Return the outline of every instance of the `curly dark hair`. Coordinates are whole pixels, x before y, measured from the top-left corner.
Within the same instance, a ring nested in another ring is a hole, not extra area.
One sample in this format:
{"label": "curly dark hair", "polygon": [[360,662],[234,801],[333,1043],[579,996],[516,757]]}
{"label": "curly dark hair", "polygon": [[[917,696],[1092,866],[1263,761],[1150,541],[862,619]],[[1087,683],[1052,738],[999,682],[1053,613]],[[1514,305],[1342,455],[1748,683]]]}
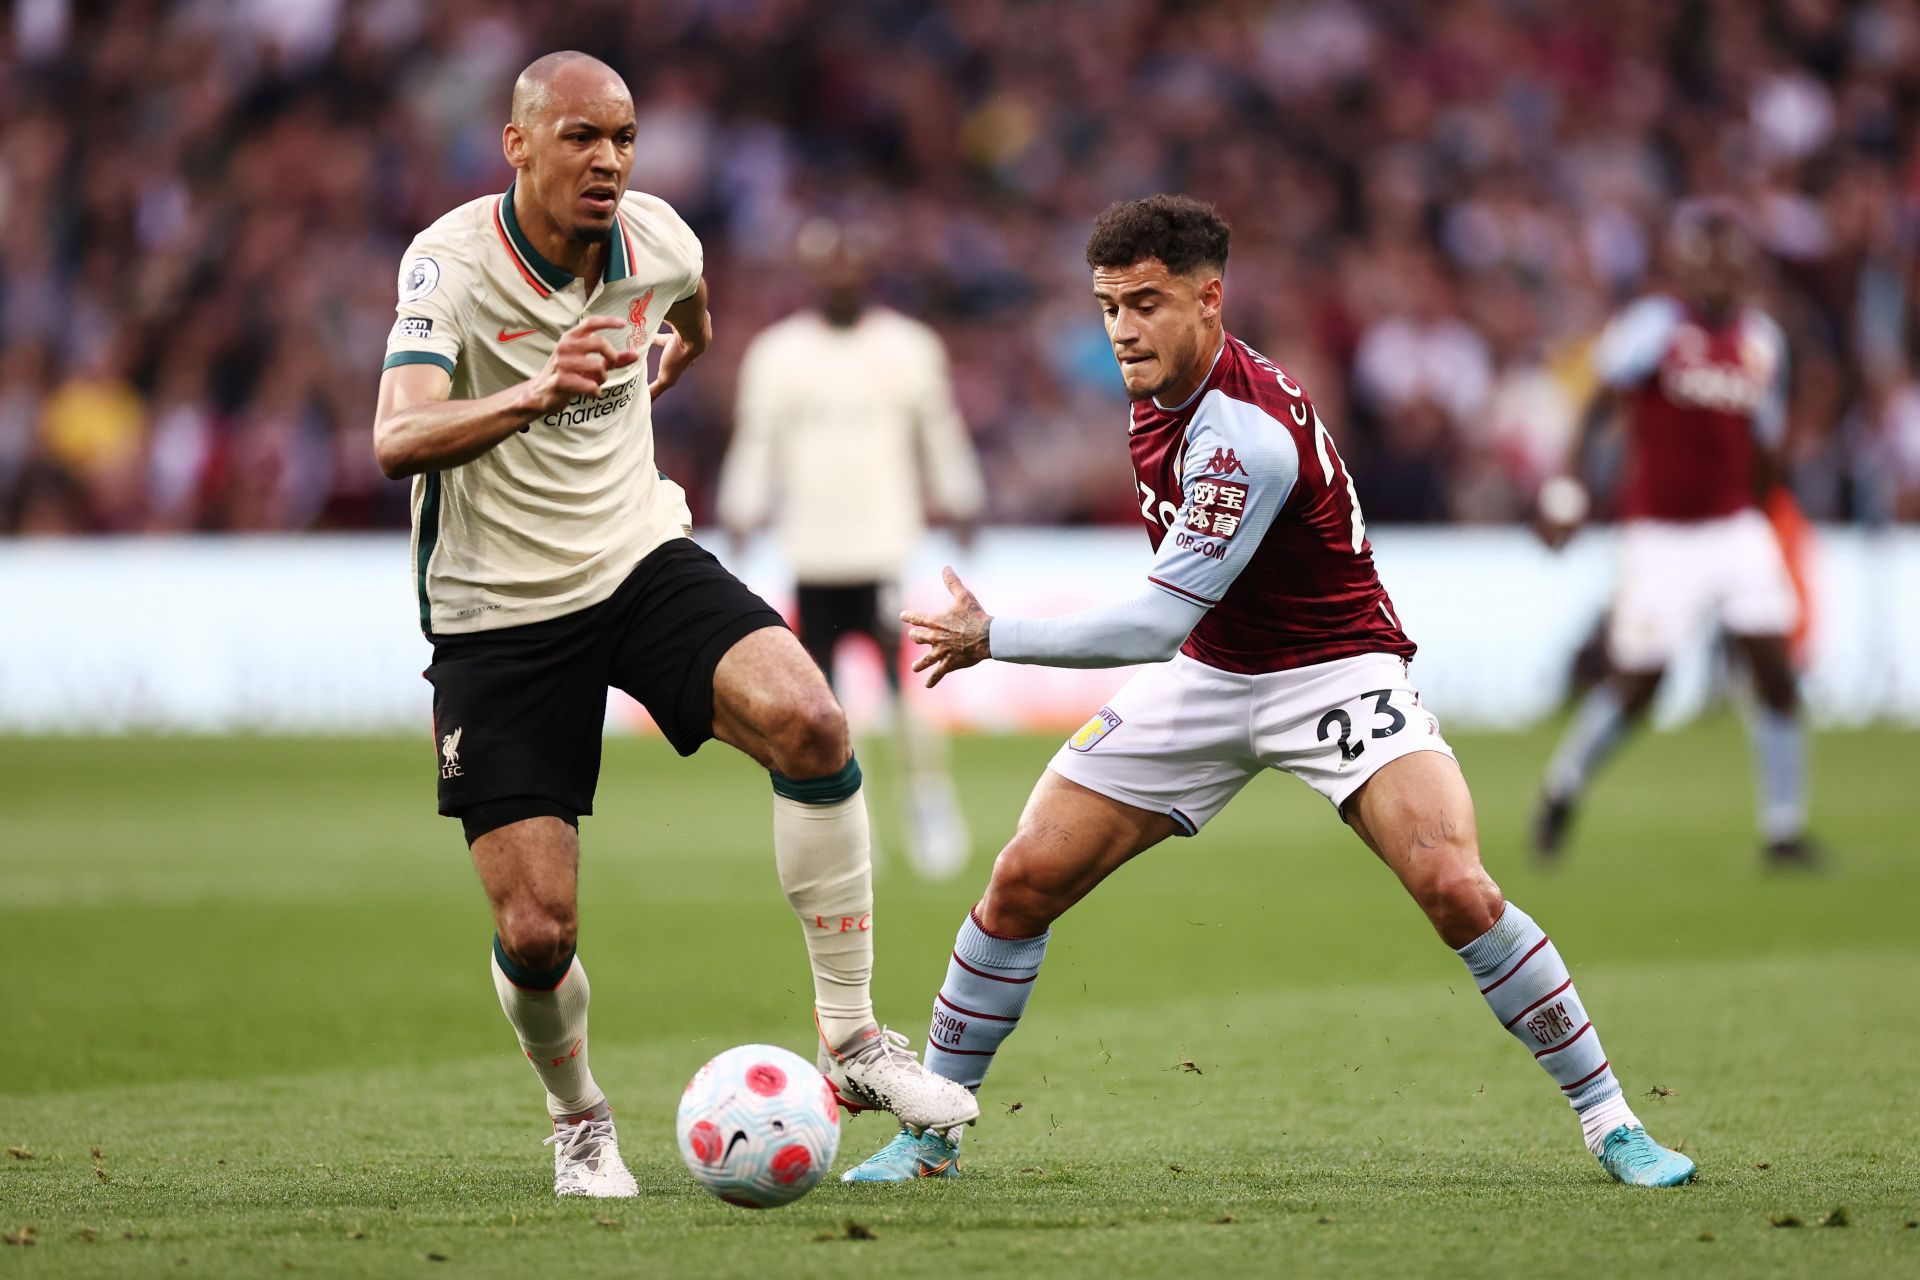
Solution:
{"label": "curly dark hair", "polygon": [[1183,275],[1203,266],[1223,271],[1228,257],[1230,228],[1212,204],[1181,195],[1157,194],[1145,198],[1113,203],[1098,216],[1086,247],[1085,258],[1090,268],[1124,267],[1149,258],[1158,258],[1172,274]]}

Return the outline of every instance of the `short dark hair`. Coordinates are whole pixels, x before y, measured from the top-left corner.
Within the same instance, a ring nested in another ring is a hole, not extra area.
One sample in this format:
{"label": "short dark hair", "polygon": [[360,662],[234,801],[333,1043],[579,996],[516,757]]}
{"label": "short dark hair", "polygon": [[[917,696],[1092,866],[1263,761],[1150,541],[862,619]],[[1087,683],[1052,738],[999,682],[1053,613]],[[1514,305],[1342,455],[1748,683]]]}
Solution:
{"label": "short dark hair", "polygon": [[1159,259],[1172,274],[1183,275],[1203,266],[1223,271],[1228,257],[1230,227],[1210,203],[1179,195],[1157,194],[1145,198],[1112,203],[1098,217],[1086,246],[1085,257],[1090,268],[1126,267],[1148,258]]}

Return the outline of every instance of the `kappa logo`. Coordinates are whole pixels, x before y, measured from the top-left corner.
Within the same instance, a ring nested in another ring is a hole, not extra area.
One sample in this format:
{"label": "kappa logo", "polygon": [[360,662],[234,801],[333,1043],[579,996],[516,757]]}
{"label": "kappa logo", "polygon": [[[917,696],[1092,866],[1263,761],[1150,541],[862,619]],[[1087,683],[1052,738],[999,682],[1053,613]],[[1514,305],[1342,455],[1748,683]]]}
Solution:
{"label": "kappa logo", "polygon": [[463,776],[463,770],[460,763],[460,744],[465,729],[461,727],[442,737],[440,744],[440,750],[443,760],[441,776],[448,779]]}
{"label": "kappa logo", "polygon": [[1070,737],[1067,744],[1073,751],[1088,752],[1100,741],[1123,723],[1122,719],[1108,707],[1103,707],[1085,724]]}
{"label": "kappa logo", "polygon": [[1247,468],[1237,459],[1234,448],[1216,448],[1206,468],[1206,474],[1223,477],[1235,474],[1248,475]]}

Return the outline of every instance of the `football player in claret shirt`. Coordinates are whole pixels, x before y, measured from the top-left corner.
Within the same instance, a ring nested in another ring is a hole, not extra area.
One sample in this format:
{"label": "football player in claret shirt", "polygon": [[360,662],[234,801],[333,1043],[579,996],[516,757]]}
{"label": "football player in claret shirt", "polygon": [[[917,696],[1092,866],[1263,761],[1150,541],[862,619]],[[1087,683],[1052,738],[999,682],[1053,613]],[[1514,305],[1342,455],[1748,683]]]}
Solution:
{"label": "football player in claret shirt", "polygon": [[[1694,1162],[1653,1142],[1629,1107],[1563,960],[1538,924],[1506,900],[1480,864],[1472,800],[1452,752],[1408,675],[1413,649],[1375,572],[1354,482],[1305,391],[1285,372],[1223,329],[1228,227],[1208,204],[1165,194],[1110,207],[1096,222],[1085,257],[1132,408],[1130,440],[1140,507],[1156,555],[1137,597],[1059,618],[991,617],[948,569],[952,606],[940,615],[905,613],[930,683],[987,659],[1083,668],[1151,662],[1059,750],[1035,789],[982,897],[961,926],[933,1012],[926,1065],[974,1089],[1026,1009],[1055,920],[1127,860],[1171,836],[1193,836],[1258,773],[1288,771],[1322,794],[1395,874],[1465,964],[1496,1018],[1537,1059],[1578,1115],[1588,1148],[1616,1180],[1645,1187],[1690,1181]],[[889,1182],[958,1173],[958,1138],[901,1133],[846,1178]]]}
{"label": "football player in claret shirt", "polygon": [[[1627,454],[1617,503],[1621,524],[1620,574],[1605,637],[1611,677],[1586,694],[1548,768],[1534,843],[1542,857],[1558,856],[1583,787],[1628,731],[1642,721],[1667,667],[1709,617],[1734,640],[1752,674],[1758,703],[1752,722],[1759,786],[1759,824],[1770,865],[1805,866],[1814,858],[1805,834],[1804,759],[1796,680],[1788,649],[1800,607],[1778,536],[1756,503],[1779,472],[1777,453],[1784,437],[1787,356],[1783,335],[1772,319],[1744,302],[1754,248],[1736,218],[1721,206],[1707,205],[1681,211],[1670,244],[1680,275],[1680,297],[1654,294],[1632,303],[1609,324],[1596,344],[1594,359],[1600,382],[1572,456],[1577,461],[1602,425],[1624,416]],[[1542,488],[1543,530],[1551,546],[1563,544],[1588,507],[1584,488],[1569,474]]]}

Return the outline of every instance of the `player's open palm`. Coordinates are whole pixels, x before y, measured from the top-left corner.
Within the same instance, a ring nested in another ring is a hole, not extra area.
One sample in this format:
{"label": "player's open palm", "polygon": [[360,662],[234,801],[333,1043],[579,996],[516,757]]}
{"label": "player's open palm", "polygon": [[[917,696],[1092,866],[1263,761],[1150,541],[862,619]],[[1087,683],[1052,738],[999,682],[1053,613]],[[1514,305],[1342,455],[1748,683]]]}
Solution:
{"label": "player's open palm", "polygon": [[932,670],[925,684],[930,688],[937,685],[946,674],[975,665],[989,657],[988,635],[991,619],[972,592],[963,585],[951,566],[943,568],[943,579],[953,598],[953,604],[945,611],[936,615],[904,610],[900,619],[909,626],[909,639],[928,648],[914,664],[913,672]]}
{"label": "player's open palm", "polygon": [[640,360],[640,352],[616,348],[601,332],[622,326],[627,322],[614,316],[588,316],[563,335],[541,371],[532,381],[534,399],[542,412],[553,412],[582,396],[598,397],[610,372]]}

